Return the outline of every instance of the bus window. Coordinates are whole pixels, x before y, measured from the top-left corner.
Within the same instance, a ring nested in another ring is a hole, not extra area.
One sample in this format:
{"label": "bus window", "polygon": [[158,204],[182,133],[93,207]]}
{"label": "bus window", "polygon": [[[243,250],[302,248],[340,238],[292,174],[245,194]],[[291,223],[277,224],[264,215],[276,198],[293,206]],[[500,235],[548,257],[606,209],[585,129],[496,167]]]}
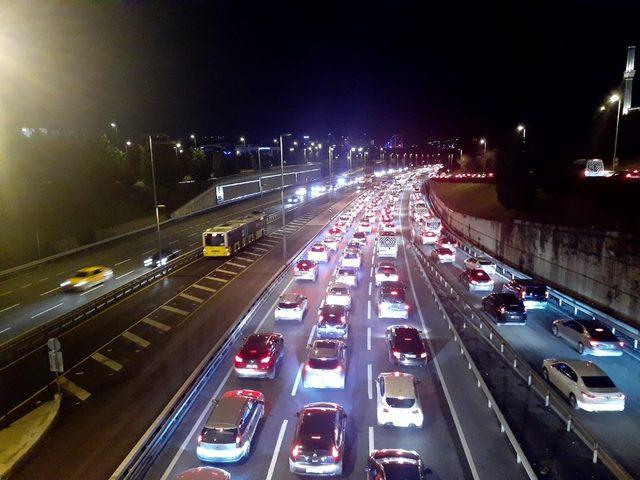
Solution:
{"label": "bus window", "polygon": [[206,233],[205,236],[204,240],[205,246],[224,246],[225,244],[225,239],[224,234],[218,234]]}

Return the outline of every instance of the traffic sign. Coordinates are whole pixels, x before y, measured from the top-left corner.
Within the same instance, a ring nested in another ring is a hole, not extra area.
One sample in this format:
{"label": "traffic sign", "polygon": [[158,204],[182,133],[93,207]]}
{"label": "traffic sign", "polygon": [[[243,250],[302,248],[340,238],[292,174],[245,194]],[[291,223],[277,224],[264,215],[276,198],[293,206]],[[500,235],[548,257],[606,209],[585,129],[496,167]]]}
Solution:
{"label": "traffic sign", "polygon": [[53,337],[48,339],[47,343],[49,350],[49,351],[54,352],[60,351],[61,347],[61,344],[57,337]]}
{"label": "traffic sign", "polygon": [[64,371],[63,356],[62,352],[58,351],[49,351],[48,354],[49,359],[50,371],[54,373],[63,373]]}

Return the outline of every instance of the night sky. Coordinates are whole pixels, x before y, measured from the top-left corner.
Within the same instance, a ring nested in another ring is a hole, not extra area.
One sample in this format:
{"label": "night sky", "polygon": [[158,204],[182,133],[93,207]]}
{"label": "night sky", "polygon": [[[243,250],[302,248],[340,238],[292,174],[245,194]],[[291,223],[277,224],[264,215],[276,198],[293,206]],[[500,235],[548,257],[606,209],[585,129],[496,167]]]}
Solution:
{"label": "night sky", "polygon": [[284,130],[321,136],[328,132],[385,138],[395,131],[416,140],[450,135],[500,137],[521,122],[527,123],[528,135],[564,144],[586,146],[602,121],[596,112],[603,99],[620,85],[628,45],[635,44],[640,30],[638,2],[402,2],[172,2],[28,2],[28,6],[0,6],[0,66],[4,80],[1,91],[9,124],[98,131],[114,119],[124,133],[151,132],[247,135],[248,139],[267,139]]}

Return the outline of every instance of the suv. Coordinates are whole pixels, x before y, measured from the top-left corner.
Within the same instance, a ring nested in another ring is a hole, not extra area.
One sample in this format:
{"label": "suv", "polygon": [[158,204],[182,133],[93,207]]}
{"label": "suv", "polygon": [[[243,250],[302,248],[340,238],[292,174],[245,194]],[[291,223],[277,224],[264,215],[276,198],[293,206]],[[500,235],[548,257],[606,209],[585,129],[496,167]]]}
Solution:
{"label": "suv", "polygon": [[346,429],[346,420],[347,416],[342,406],[336,403],[322,402],[306,404],[297,414],[298,419],[289,456],[289,466],[292,473],[299,474],[324,476],[333,475],[342,476]]}
{"label": "suv", "polygon": [[321,243],[317,243],[312,245],[306,257],[311,261],[318,262],[329,262],[329,252],[326,246]]}
{"label": "suv", "polygon": [[397,372],[390,373],[381,373],[376,380],[377,402],[377,421],[379,425],[390,425],[398,427],[422,427],[423,421],[423,414],[417,388],[418,381],[412,374]]}
{"label": "suv", "polygon": [[310,280],[314,282],[316,281],[318,273],[318,267],[316,262],[312,260],[299,260],[294,268],[294,275],[297,280]]}
{"label": "suv", "polygon": [[375,450],[370,453],[365,471],[367,475],[367,480],[394,480],[398,479],[409,480],[426,480],[426,474],[430,472],[429,468],[425,468],[421,459],[417,452],[398,449],[385,449],[383,450]]}
{"label": "suv", "polygon": [[497,324],[525,324],[527,316],[526,309],[522,301],[512,293],[494,293],[482,299],[482,309],[495,319]]}
{"label": "suv", "polygon": [[285,293],[280,297],[279,302],[274,311],[275,320],[295,320],[302,322],[306,313],[308,302],[307,297],[297,293]]}
{"label": "suv", "polygon": [[346,345],[342,340],[332,339],[317,339],[308,348],[307,358],[304,367],[303,387],[308,388],[345,388],[347,366],[346,349]]}
{"label": "suv", "polygon": [[248,455],[251,448],[251,443],[258,425],[264,414],[264,396],[260,391],[242,389],[225,392],[220,399],[214,401],[215,405],[200,434],[197,439],[196,455],[201,461],[217,462],[236,462]]}
{"label": "suv", "polygon": [[241,350],[234,356],[234,369],[238,377],[246,377],[251,378],[256,377],[271,378],[275,378],[277,362],[284,356],[284,336],[279,333],[259,333],[248,336]]}
{"label": "suv", "polygon": [[524,305],[528,308],[545,308],[548,300],[548,293],[546,285],[531,279],[514,279],[503,285],[502,292],[513,294],[523,301]]}
{"label": "suv", "polygon": [[490,258],[486,257],[468,257],[464,262],[464,268],[471,270],[479,269],[485,271],[487,274],[492,275],[496,273],[496,265]]}

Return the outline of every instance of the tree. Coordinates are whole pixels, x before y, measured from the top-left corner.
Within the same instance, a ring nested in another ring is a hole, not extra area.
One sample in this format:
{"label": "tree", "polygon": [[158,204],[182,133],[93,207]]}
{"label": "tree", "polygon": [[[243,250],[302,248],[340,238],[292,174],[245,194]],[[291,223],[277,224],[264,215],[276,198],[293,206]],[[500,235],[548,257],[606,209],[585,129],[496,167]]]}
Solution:
{"label": "tree", "polygon": [[531,208],[535,200],[536,192],[536,188],[535,179],[532,168],[533,163],[531,150],[521,143],[514,151],[506,155],[498,155],[496,158],[497,162],[496,171],[496,190],[499,201],[508,209],[527,210]]}
{"label": "tree", "polygon": [[207,157],[204,151],[200,149],[193,148],[191,151],[191,177],[197,180],[203,181],[207,180],[210,176],[212,172],[212,168],[211,161]]}

